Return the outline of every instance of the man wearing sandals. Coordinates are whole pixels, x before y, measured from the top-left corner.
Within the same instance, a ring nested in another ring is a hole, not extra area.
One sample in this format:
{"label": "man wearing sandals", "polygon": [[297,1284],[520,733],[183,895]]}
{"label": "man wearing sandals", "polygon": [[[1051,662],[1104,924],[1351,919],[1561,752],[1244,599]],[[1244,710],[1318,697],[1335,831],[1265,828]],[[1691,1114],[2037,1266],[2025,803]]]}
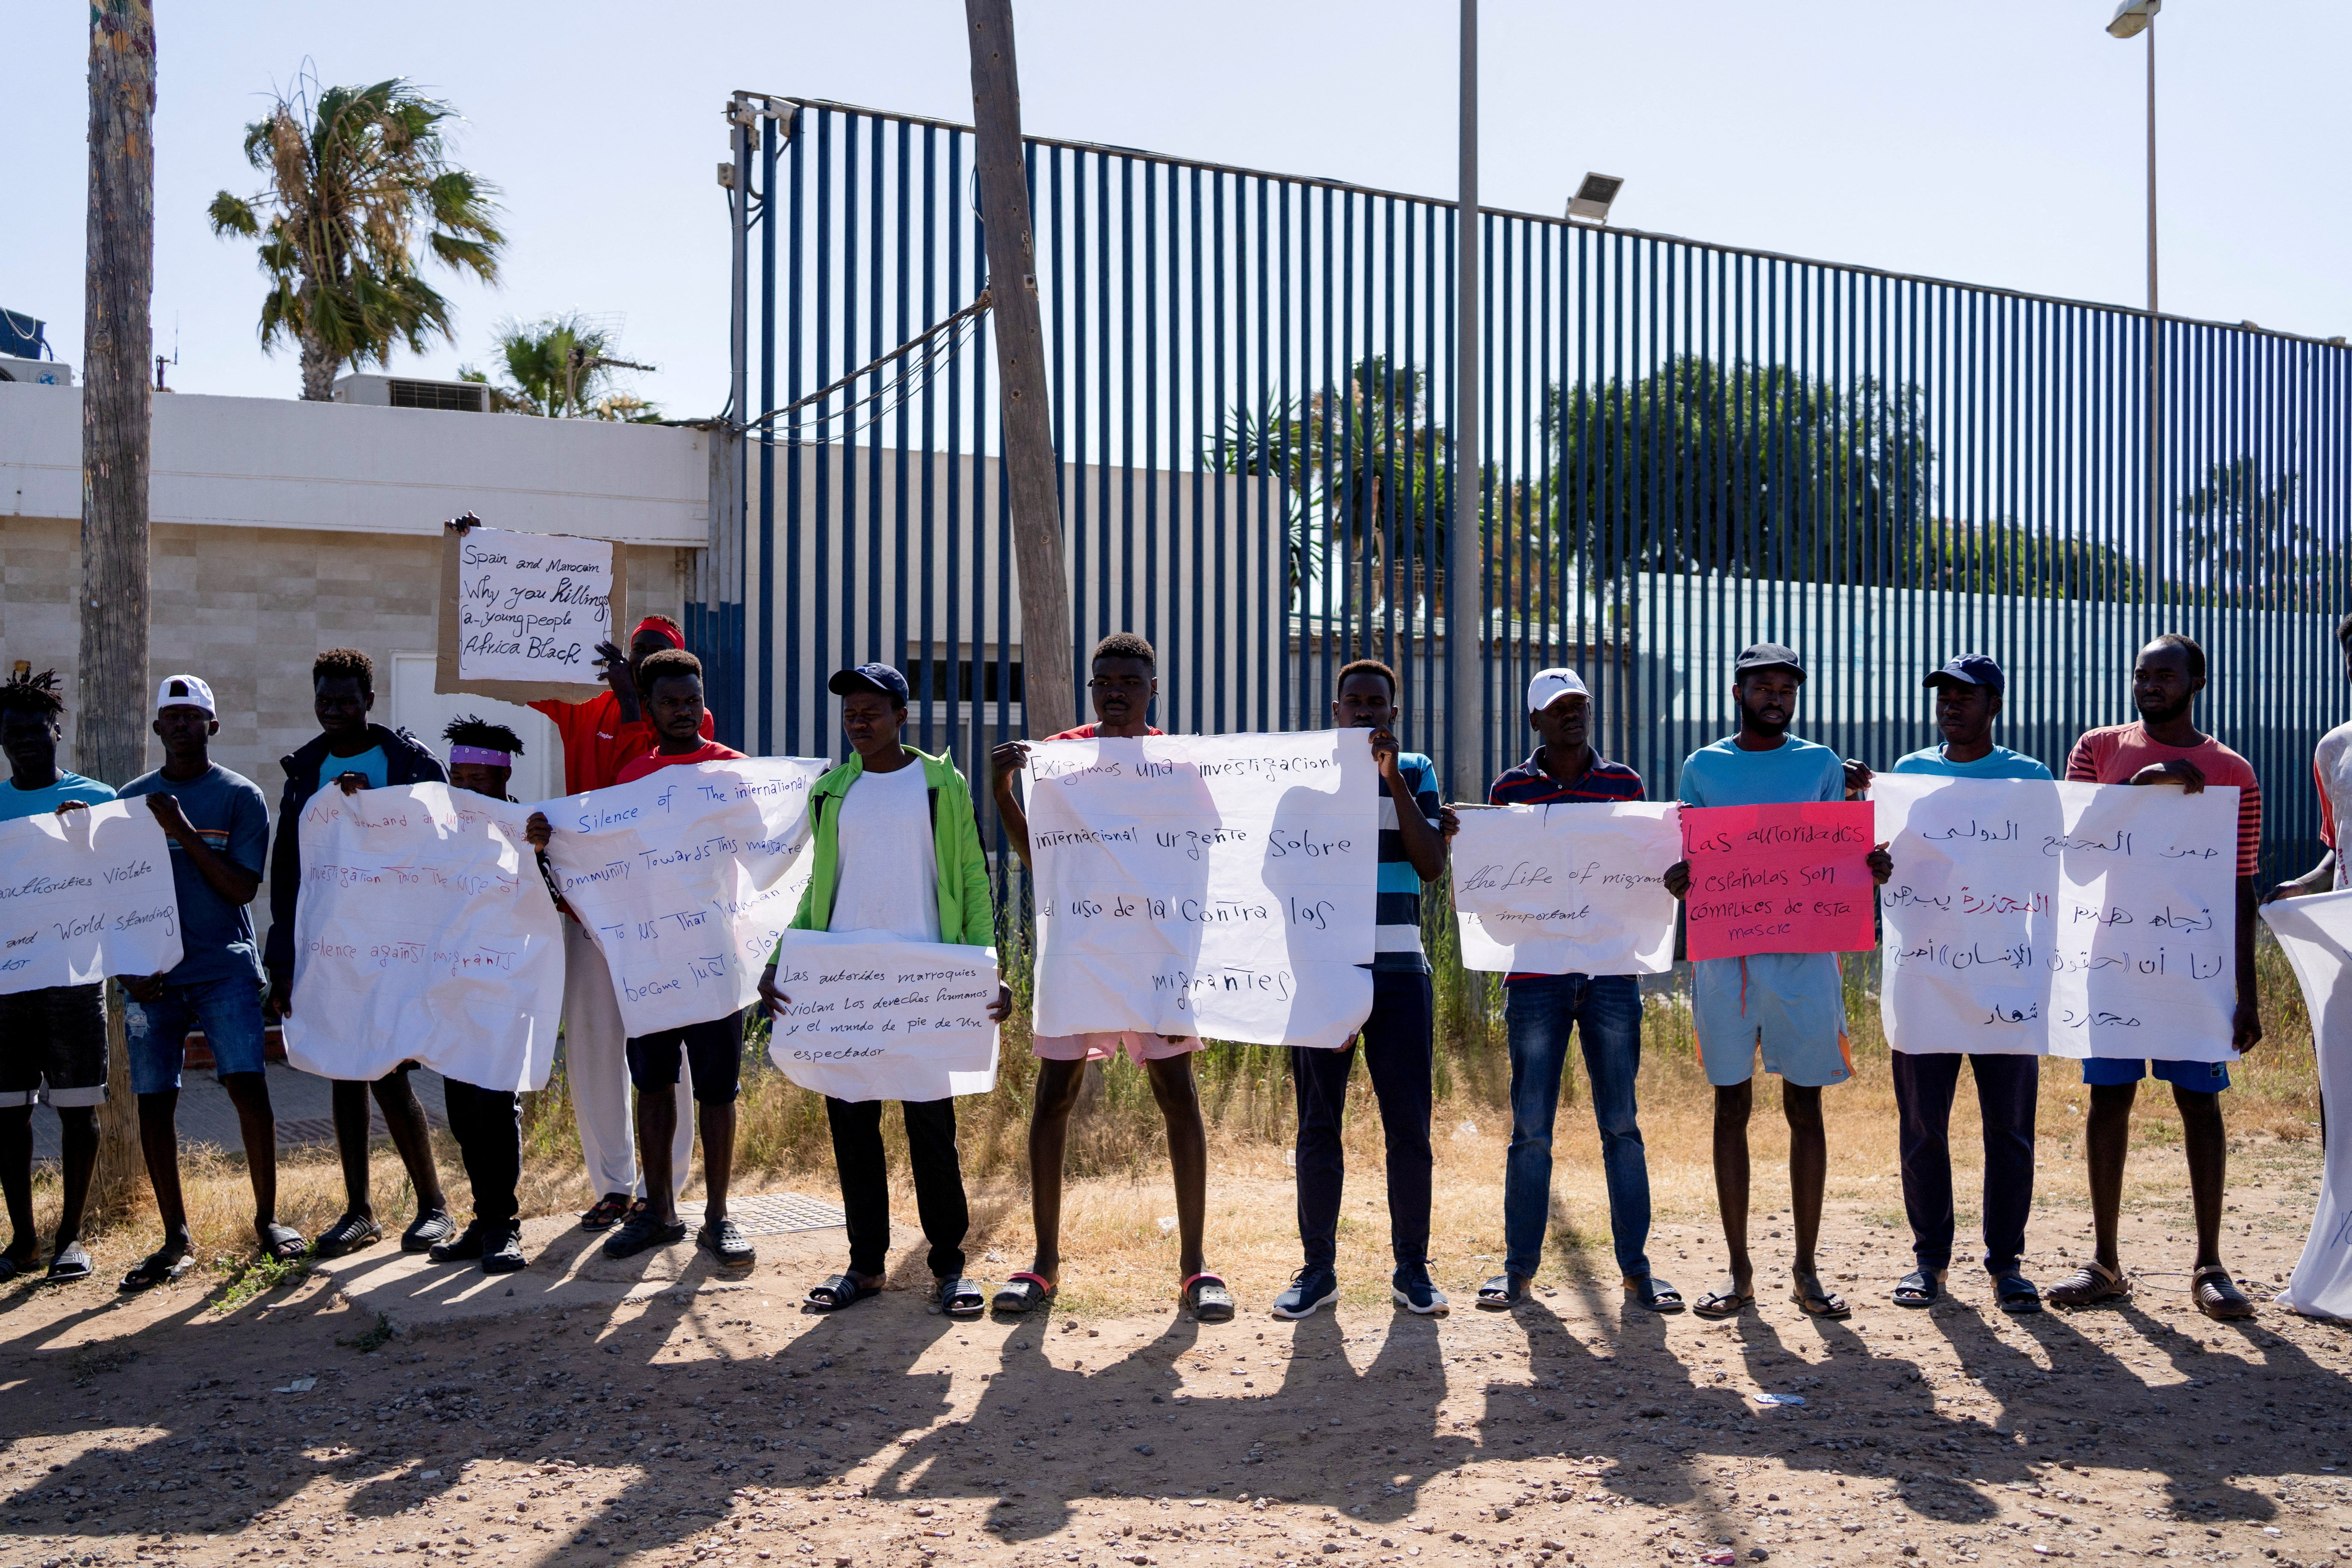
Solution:
{"label": "man wearing sandals", "polygon": [[[1894,1303],[1912,1309],[1930,1307],[1942,1294],[1953,1251],[1956,1226],[1948,1136],[1960,1066],[1968,1064],[1974,1079],[1982,1128],[1984,1260],[2000,1309],[2016,1315],[2040,1310],[2041,1295],[2019,1268],[2033,1188],[2035,1123],[2041,1058],[2028,1053],[1893,1051],[1890,1065],[1900,1121],[1899,1155],[1906,1206],[1917,1267],[1893,1288]],[[1961,778],[2050,782],[2051,773],[2041,762],[1992,742],[1992,725],[2002,710],[2005,678],[1997,662],[1984,655],[1962,655],[1925,679],[1934,692],[1942,743],[1902,756],[1891,772]],[[1846,776],[1849,787],[1868,788],[1870,771],[1850,761]]]}
{"label": "man wearing sandals", "polygon": [[[1223,1279],[1205,1270],[1203,1242],[1207,1141],[1191,1058],[1202,1044],[1197,1037],[1106,1031],[1032,1039],[1040,1063],[1028,1141],[1036,1249],[1030,1269],[1013,1274],[993,1300],[996,1311],[1016,1315],[1046,1304],[1058,1289],[1059,1224],[1067,1128],[1090,1062],[1107,1060],[1123,1051],[1145,1071],[1166,1126],[1177,1208],[1181,1298],[1201,1322],[1225,1322],[1234,1316],[1234,1302]],[[1145,638],[1123,631],[1104,637],[1093,650],[1088,693],[1097,721],[1048,737],[1049,741],[1129,738],[1163,733],[1146,722],[1157,691],[1155,651]],[[993,749],[991,758],[995,800],[1007,837],[1026,868],[1032,864],[1025,815],[1014,792],[1013,776],[1028,763],[1028,742],[1009,742]]]}
{"label": "man wearing sandals", "polygon": [[[1814,1258],[1827,1172],[1821,1090],[1852,1078],[1839,969],[1835,953],[1767,953],[1692,963],[1692,1015],[1703,1067],[1715,1091],[1713,1164],[1729,1262],[1728,1278],[1694,1306],[1697,1316],[1731,1318],[1755,1301],[1753,1267],[1747,1246],[1750,1173],[1748,1133],[1759,1048],[1765,1071],[1782,1077],[1782,1110],[1790,1129],[1790,1177],[1794,1237],[1791,1299],[1810,1316],[1843,1319],[1852,1308],[1821,1281]],[[1780,644],[1759,643],[1742,650],[1735,664],[1732,693],[1740,720],[1738,733],[1692,753],[1682,768],[1679,796],[1684,805],[1704,807],[1842,800],[1847,795],[1846,771],[1833,751],[1788,734],[1805,675],[1799,655]],[[1679,900],[1690,889],[1689,862],[1678,860],[1664,876],[1664,886]],[[1867,856],[1872,875],[1883,886],[1893,866],[1883,844]]]}
{"label": "man wearing sandals", "polygon": [[194,1027],[204,1031],[218,1080],[236,1108],[256,1205],[255,1227],[265,1258],[285,1263],[299,1258],[308,1245],[299,1232],[278,1220],[274,1116],[266,1075],[262,997],[263,968],[247,908],[260,888],[269,836],[268,803],[256,784],[209,761],[209,740],[218,728],[214,694],[202,679],[181,673],[161,681],[152,727],[165,752],[163,767],[123,786],[121,797],[144,796],[169,842],[184,954],[169,973],[126,980],[125,1026],[132,1089],[138,1099],[141,1144],[164,1233],[163,1246],[135,1267],[120,1284],[124,1291],[142,1290],[178,1279],[192,1264],[190,1235],[180,1181],[175,1114],[186,1037]]}
{"label": "man wearing sandals", "polygon": [[1380,836],[1371,1011],[1357,1038],[1339,1049],[1292,1047],[1291,1061],[1297,1099],[1297,1191],[1304,1264],[1272,1306],[1276,1317],[1297,1320],[1337,1300],[1336,1237],[1344,1185],[1343,1121],[1348,1082],[1360,1045],[1381,1116],[1393,1262],[1391,1300],[1417,1315],[1444,1315],[1448,1301],[1430,1279],[1427,1266],[1433,1163],[1429,1136],[1433,1108],[1433,996],[1429,965],[1420,942],[1422,889],[1444,872],[1453,813],[1443,805],[1433,768],[1427,756],[1402,752],[1394,729],[1401,718],[1395,673],[1384,663],[1365,658],[1341,668],[1331,713],[1337,727],[1365,728],[1380,775]]}
{"label": "man wearing sandals", "polygon": [[[1592,1108],[1601,1148],[1614,1251],[1626,1295],[1656,1312],[1680,1312],[1685,1303],[1676,1288],[1653,1276],[1644,1247],[1651,1223],[1650,1185],[1636,1101],[1643,1005],[1636,975],[1512,973],[1505,977],[1513,1114],[1505,1185],[1506,1272],[1479,1287],[1477,1305],[1493,1310],[1512,1308],[1526,1300],[1538,1265],[1550,1210],[1553,1133],[1570,1030],[1577,1032],[1592,1087]],[[1528,761],[1505,771],[1489,786],[1490,805],[1637,801],[1643,797],[1643,779],[1633,767],[1601,758],[1590,741],[1591,696],[1578,672],[1563,668],[1539,671],[1526,691],[1529,722],[1540,742]]]}
{"label": "man wearing sandals", "polygon": [[[100,1145],[97,1109],[106,1099],[108,1058],[105,983],[101,981],[0,994],[0,1175],[12,1230],[10,1244],[0,1255],[0,1282],[28,1274],[39,1264],[40,1244],[32,1202],[33,1106],[45,1098],[58,1115],[61,1138],[61,1186],[58,1227],[46,1279],[62,1282],[87,1278],[94,1267],[79,1234]],[[16,673],[0,684],[0,746],[10,761],[11,781],[0,789],[0,822],[53,813],[60,816],[115,799],[113,788],[56,765],[64,707],[55,670]]]}
{"label": "man wearing sandals", "polygon": [[[2091,1058],[2082,1063],[2092,1100],[2084,1137],[2095,1223],[2095,1258],[2048,1291],[2052,1305],[2072,1308],[2128,1298],[2132,1285],[2119,1264],[2116,1236],[2132,1110],[2139,1081],[2150,1073],[2170,1084],[2180,1116],[2198,1240],[2190,1295],[2200,1312],[2215,1319],[2248,1319],[2256,1311],[2220,1258],[2219,1238],[2226,1176],[2226,1135],[2219,1096],[2231,1084],[2226,1063]],[[2236,900],[2237,1001],[2231,1045],[2242,1055],[2261,1042],[2254,954],[2262,808],[2259,784],[2247,760],[2194,727],[2193,700],[2206,684],[2206,659],[2200,646],[2181,634],[2167,632],[2139,650],[2133,673],[2134,723],[2092,731],[2080,737],[2068,759],[2068,781],[2135,785],[2178,785],[2192,795],[2210,785],[2233,785],[2240,789]]]}
{"label": "man wearing sandals", "polygon": [[[792,926],[799,930],[887,931],[900,941],[993,946],[995,940],[992,893],[967,782],[950,762],[901,745],[910,689],[903,673],[886,664],[869,663],[836,672],[827,689],[842,699],[843,729],[855,755],[817,781],[810,795],[812,876]],[[891,1237],[881,1101],[851,1102],[827,1096],[825,1105],[843,1196],[850,1258],[848,1268],[812,1289],[805,1300],[819,1310],[837,1310],[880,1290]],[[919,1217],[935,1280],[932,1304],[953,1318],[977,1318],[984,1309],[982,1294],[962,1273],[969,1211],[961,1172],[952,1098],[901,1104]],[[772,1016],[791,999],[776,989],[773,955],[759,984]],[[1002,986],[989,1016],[1001,1023],[1011,1012],[1010,988]]]}

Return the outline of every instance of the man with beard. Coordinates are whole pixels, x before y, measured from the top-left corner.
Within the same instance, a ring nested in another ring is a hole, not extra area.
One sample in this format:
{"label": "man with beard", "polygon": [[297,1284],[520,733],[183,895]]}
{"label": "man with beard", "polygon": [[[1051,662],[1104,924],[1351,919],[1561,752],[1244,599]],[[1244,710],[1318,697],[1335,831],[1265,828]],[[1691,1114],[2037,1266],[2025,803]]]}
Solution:
{"label": "man with beard", "polygon": [[[2071,1308],[2127,1299],[2133,1286],[2118,1262],[2116,1230],[2137,1083],[2150,1073],[2172,1085],[2190,1181],[2198,1244],[2189,1289],[2194,1306],[2208,1318],[2236,1320],[2253,1317],[2255,1306],[2238,1289],[2218,1252],[2226,1173],[2226,1134],[2218,1095],[2231,1084],[2226,1062],[2091,1058],[2082,1063],[2092,1102],[2084,1137],[2095,1224],[2095,1258],[2048,1292],[2051,1304]],[[2262,1039],[2255,984],[2255,930],[2262,807],[2258,780],[2247,760],[2194,727],[2193,704],[2208,679],[2205,654],[2198,644],[2182,634],[2166,632],[2139,650],[2133,675],[2133,699],[2138,721],[2085,732],[2070,753],[2065,776],[2070,781],[2136,785],[2178,785],[2189,795],[2214,784],[2239,788],[2236,902],[2236,1005],[2231,1046],[2242,1055]]]}
{"label": "man with beard", "polygon": [[[1713,1157],[1718,1202],[1729,1258],[1728,1278],[1695,1305],[1695,1313],[1713,1320],[1735,1316],[1756,1300],[1747,1235],[1750,1177],[1748,1135],[1756,1058],[1760,1047],[1764,1070],[1782,1077],[1782,1109],[1790,1131],[1790,1175],[1794,1237],[1791,1299],[1810,1316],[1843,1319],[1851,1307],[1822,1282],[1814,1259],[1827,1169],[1820,1090],[1852,1078],[1839,968],[1835,953],[1763,953],[1693,963],[1692,1008],[1701,1058],[1715,1096]],[[1805,674],[1799,655],[1780,644],[1750,645],[1736,660],[1732,693],[1740,720],[1738,733],[1694,752],[1683,764],[1679,795],[1684,805],[1706,807],[1843,800],[1847,792],[1844,766],[1832,750],[1788,734]],[[1664,871],[1664,886],[1678,900],[1690,890],[1691,866],[1684,859]],[[1882,844],[1867,856],[1873,878],[1883,886],[1893,868]]]}

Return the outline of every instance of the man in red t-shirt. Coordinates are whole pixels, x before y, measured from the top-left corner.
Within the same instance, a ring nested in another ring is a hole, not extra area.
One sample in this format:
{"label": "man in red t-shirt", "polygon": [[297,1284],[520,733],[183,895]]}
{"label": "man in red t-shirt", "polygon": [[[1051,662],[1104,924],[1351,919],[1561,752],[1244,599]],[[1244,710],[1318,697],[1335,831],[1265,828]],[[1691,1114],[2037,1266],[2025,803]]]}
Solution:
{"label": "man in red t-shirt", "polygon": [[[2246,760],[2193,725],[2193,700],[2206,685],[2206,659],[2199,644],[2180,634],[2167,632],[2139,650],[2133,676],[2133,700],[2140,717],[2135,723],[2090,731],[2079,739],[2067,762],[2066,780],[2106,784],[2179,785],[2193,795],[2212,784],[2239,788],[2236,923],[2237,999],[2231,1045],[2242,1055],[2261,1040],[2253,952],[2262,810],[2258,780]],[[2190,1293],[2199,1311],[2216,1319],[2252,1318],[2255,1307],[2236,1287],[2218,1253],[2226,1172],[2226,1134],[2218,1095],[2230,1082],[2226,1062],[2090,1058],[2082,1064],[2092,1103],[2085,1136],[2095,1225],[2095,1258],[2048,1292],[2052,1305],[2075,1307],[2129,1297],[2132,1284],[2118,1264],[2116,1235],[2131,1113],[2138,1082],[2149,1073],[2171,1084],[2180,1114],[2199,1241]]]}
{"label": "man in red t-shirt", "polygon": [[[534,700],[528,706],[552,721],[562,739],[566,795],[613,786],[625,763],[655,749],[655,735],[642,710],[640,673],[646,658],[666,650],[684,650],[684,639],[677,624],[668,616],[653,614],[641,620],[632,633],[626,656],[610,640],[598,644],[599,676],[610,688],[594,698],[576,702],[555,700]],[[699,731],[706,740],[715,732],[707,710]]]}
{"label": "man in red t-shirt", "polygon": [[[992,1303],[996,1311],[1019,1314],[1050,1302],[1059,1285],[1058,1236],[1066,1134],[1088,1064],[1124,1052],[1146,1071],[1166,1123],[1178,1213],[1181,1297],[1201,1321],[1223,1322],[1234,1316],[1234,1301],[1222,1279],[1206,1270],[1202,1245],[1205,1206],[1205,1131],[1191,1057],[1203,1044],[1199,1038],[1117,1030],[1063,1037],[1033,1037],[1033,1049],[1041,1061],[1028,1138],[1036,1250],[1030,1269],[1012,1275]],[[1106,636],[1093,650],[1088,692],[1097,721],[1045,738],[1050,741],[1129,738],[1163,733],[1146,721],[1157,692],[1155,651],[1147,640],[1129,632]],[[1031,861],[1027,819],[1014,791],[1013,776],[1028,764],[1028,742],[1009,742],[992,750],[993,795],[1009,841],[1027,868]]]}

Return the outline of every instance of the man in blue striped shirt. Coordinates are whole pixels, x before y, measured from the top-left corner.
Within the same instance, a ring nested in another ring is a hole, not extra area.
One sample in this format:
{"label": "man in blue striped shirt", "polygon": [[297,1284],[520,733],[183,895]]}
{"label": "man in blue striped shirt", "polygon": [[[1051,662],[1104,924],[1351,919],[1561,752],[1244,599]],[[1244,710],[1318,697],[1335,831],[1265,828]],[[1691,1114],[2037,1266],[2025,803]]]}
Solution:
{"label": "man in blue striped shirt", "polygon": [[[1394,731],[1400,714],[1395,673],[1380,661],[1364,659],[1342,667],[1332,710],[1338,727],[1367,728],[1381,781],[1372,1010],[1359,1036],[1382,1119],[1393,1258],[1392,1300],[1415,1313],[1444,1315],[1447,1300],[1430,1279],[1427,1264],[1432,1195],[1433,991],[1420,937],[1422,887],[1444,872],[1451,811],[1443,806],[1433,765],[1424,754],[1402,752]],[[1272,1307],[1276,1317],[1301,1319],[1337,1299],[1336,1234],[1344,1184],[1343,1111],[1358,1042],[1338,1049],[1292,1048],[1299,1121],[1296,1151],[1298,1216],[1305,1262]]]}

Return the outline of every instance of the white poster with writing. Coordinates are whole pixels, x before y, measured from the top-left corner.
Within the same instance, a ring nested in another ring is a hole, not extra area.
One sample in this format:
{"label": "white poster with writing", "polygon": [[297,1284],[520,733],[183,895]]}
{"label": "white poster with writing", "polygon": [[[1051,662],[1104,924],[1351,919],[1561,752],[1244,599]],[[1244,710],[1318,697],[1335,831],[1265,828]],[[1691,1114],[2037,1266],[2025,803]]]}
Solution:
{"label": "white poster with writing", "polygon": [[1465,967],[1496,973],[1610,975],[1665,973],[1673,963],[1676,901],[1664,888],[1663,873],[1683,856],[1676,804],[1650,802],[1588,803],[1459,808],[1461,826],[1451,851],[1454,893]]}
{"label": "white poster with writing", "polygon": [[1362,729],[1305,733],[1144,737],[1041,742],[1033,746],[1025,779],[1036,912],[1035,1030],[1048,1036],[1120,1030],[1317,1047],[1343,1047],[1370,1014],[1376,902],[1381,780]]}
{"label": "white poster with writing", "polygon": [[457,601],[457,674],[460,680],[577,684],[595,679],[597,644],[613,637],[611,605],[614,594],[616,545],[609,541],[528,533],[482,527],[469,530],[457,543],[459,580]]}
{"label": "white poster with writing", "polygon": [[170,971],[184,956],[169,844],[142,797],[57,816],[49,812],[0,823],[0,994],[93,983],[113,975],[143,976]]}
{"label": "white poster with writing", "polygon": [[796,1085],[839,1100],[925,1101],[993,1090],[998,1065],[998,1028],[986,1011],[1000,993],[994,949],[955,944],[903,942],[885,931],[785,931],[775,985],[789,1001],[772,1025],[770,1058]]}
{"label": "white poster with writing", "polygon": [[1878,774],[1872,790],[1878,839],[1888,844],[1895,873],[1881,893],[1884,948],[1881,1008],[1889,1045],[1905,1051],[2013,1053],[2201,1060],[2232,1060],[2237,789],[2217,785],[2192,796],[2175,787],[1956,779],[1926,775]]}
{"label": "white poster with writing", "polygon": [[593,939],[611,970],[621,1016],[630,1037],[728,1016],[756,999],[758,976],[795,910],[809,877],[807,805],[811,787],[833,764],[823,759],[770,757],[665,767],[635,782],[541,804],[553,830],[547,858],[559,891]]}
{"label": "white poster with writing", "polygon": [[291,1009],[283,1027],[289,1062],[301,1070],[331,1079],[373,1081],[410,1060],[460,1081],[497,1090],[542,1089],[549,1078],[562,1011],[564,969],[562,928],[524,831],[530,807],[432,783],[345,794],[331,786],[311,795],[298,824],[303,876],[295,914],[296,952]]}
{"label": "white poster with writing", "polygon": [[[2262,907],[2261,914],[2279,942],[2297,977],[2311,1020],[2323,1104],[2336,1107],[2339,1127],[2344,1108],[2352,1104],[2352,889],[2277,901]],[[2307,1243],[2278,1303],[2308,1316],[2352,1320],[2352,1141],[2340,1132],[2326,1141],[2324,1180],[2317,1197]]]}

